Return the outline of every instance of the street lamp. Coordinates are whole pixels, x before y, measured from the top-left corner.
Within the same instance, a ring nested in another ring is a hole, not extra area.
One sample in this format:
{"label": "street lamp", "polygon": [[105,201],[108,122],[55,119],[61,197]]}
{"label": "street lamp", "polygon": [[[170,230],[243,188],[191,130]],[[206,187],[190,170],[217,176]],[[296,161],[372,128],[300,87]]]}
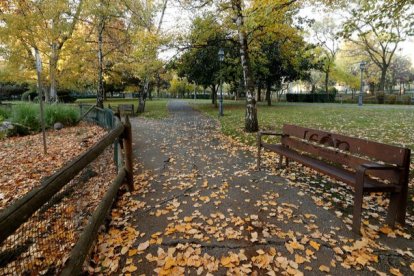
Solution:
{"label": "street lamp", "polygon": [[219,116],[223,116],[224,115],[223,110],[223,83],[221,69],[222,62],[224,61],[224,54],[225,56],[224,50],[220,48],[219,52],[218,53],[219,60],[220,64],[220,92],[219,109]]}
{"label": "street lamp", "polygon": [[364,61],[363,60],[360,64],[361,75],[360,94],[359,92],[358,106],[362,106],[363,104],[363,71],[364,71],[366,66],[366,62]]}

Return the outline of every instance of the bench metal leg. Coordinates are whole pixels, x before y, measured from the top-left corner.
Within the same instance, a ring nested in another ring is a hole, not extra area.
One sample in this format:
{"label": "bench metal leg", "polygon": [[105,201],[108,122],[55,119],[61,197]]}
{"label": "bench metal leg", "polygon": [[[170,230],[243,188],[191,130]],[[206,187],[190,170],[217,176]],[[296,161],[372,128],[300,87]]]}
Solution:
{"label": "bench metal leg", "polygon": [[353,224],[352,229],[354,233],[359,234],[360,234],[361,222],[361,218],[363,199],[363,186],[357,183],[355,190],[355,194],[353,212]]}
{"label": "bench metal leg", "polygon": [[289,165],[289,160],[286,156],[285,159],[285,164],[287,168]]}
{"label": "bench metal leg", "polygon": [[399,208],[399,203],[401,200],[401,193],[391,193],[390,197],[390,201],[388,209],[388,213],[387,215],[386,222],[390,227],[394,227],[395,226],[395,222],[398,214]]}
{"label": "bench metal leg", "polygon": [[[407,187],[404,187],[399,195],[398,199],[395,201],[399,202],[397,204],[396,217],[396,222],[397,222],[402,225],[405,225],[406,213],[408,197],[408,186],[405,186]],[[408,185],[408,181],[407,184]]]}
{"label": "bench metal leg", "polygon": [[278,167],[280,170],[283,166],[283,155],[279,155],[279,162]]}

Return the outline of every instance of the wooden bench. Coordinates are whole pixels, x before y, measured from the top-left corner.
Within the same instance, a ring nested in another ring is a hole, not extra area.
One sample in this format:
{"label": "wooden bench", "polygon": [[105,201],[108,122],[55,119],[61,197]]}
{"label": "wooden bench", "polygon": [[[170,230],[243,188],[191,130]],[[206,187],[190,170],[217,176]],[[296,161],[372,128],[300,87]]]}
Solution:
{"label": "wooden bench", "polygon": [[124,115],[128,114],[130,115],[134,115],[134,105],[132,104],[121,104],[117,107],[119,107],[120,114],[121,116]]}
{"label": "wooden bench", "polygon": [[116,114],[118,113],[120,116],[128,114],[129,115],[134,115],[134,105],[132,104],[120,104],[117,106],[113,106],[109,105],[108,108],[109,108]]}
{"label": "wooden bench", "polygon": [[[277,153],[280,157],[278,165],[282,166],[284,156],[287,167],[290,159],[296,161],[321,173],[352,186],[355,192],[353,212],[353,231],[359,234],[361,223],[361,217],[363,194],[373,192],[385,192],[390,193],[390,201],[386,223],[393,227],[396,221],[403,225],[405,221],[407,203],[410,159],[410,149],[385,144],[309,128],[284,124],[282,133],[263,131],[259,132],[257,138],[258,152],[257,165],[260,170],[260,155],[262,148]],[[263,143],[262,135],[276,135],[281,137],[281,144],[276,144]]]}

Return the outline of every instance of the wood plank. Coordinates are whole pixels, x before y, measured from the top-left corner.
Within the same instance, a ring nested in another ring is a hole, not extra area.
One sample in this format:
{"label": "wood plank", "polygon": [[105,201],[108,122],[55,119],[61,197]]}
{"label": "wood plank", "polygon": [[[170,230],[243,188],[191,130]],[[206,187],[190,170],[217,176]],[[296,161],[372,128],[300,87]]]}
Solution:
{"label": "wood plank", "polygon": [[[341,181],[355,188],[355,173],[347,170],[343,168],[337,167],[330,165],[323,161],[315,159],[311,157],[303,155],[299,153],[294,150],[287,148],[282,145],[278,145],[264,144],[264,148],[275,152],[281,155],[287,156],[289,159],[294,160],[307,166],[319,172],[327,175],[333,178]],[[367,177],[365,183],[364,190],[367,192],[372,192],[376,191],[389,192],[399,190],[399,188],[395,185],[383,183]]]}
{"label": "wood plank", "polygon": [[[284,136],[281,140],[283,145],[293,148],[299,151],[308,153],[334,163],[336,163],[348,167],[345,169],[355,171],[360,165],[369,163],[370,164],[379,164],[370,160],[366,159],[343,152],[330,147],[319,146],[318,144],[310,143],[304,140],[295,139],[290,137]],[[398,183],[400,179],[401,173],[400,171],[377,171],[371,170],[366,173],[371,176],[380,178],[386,180],[388,180],[394,183]]]}
{"label": "wood plank", "polygon": [[60,275],[81,275],[82,270],[82,266],[97,235],[100,227],[103,223],[108,214],[115,199],[120,186],[124,180],[126,176],[126,171],[123,167],[105,194],[104,197],[90,218],[87,225],[79,238],[71,252],[64,269]]}
{"label": "wood plank", "polygon": [[358,138],[332,133],[320,130],[285,124],[283,127],[283,133],[305,140],[322,141],[322,143],[329,145],[330,144],[336,143],[339,149],[346,150],[353,154],[360,155],[358,156],[372,158],[378,161],[382,161],[386,163],[395,164],[399,166],[403,166],[406,165],[406,157],[408,149],[404,148]]}

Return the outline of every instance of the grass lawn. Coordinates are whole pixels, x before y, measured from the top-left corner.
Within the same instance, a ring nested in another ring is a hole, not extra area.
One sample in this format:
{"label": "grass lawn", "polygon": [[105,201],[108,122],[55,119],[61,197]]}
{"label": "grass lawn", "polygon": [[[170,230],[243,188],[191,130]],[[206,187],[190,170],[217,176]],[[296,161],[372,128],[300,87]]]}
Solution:
{"label": "grass lawn", "polygon": [[[258,111],[259,125],[260,129],[269,129],[278,131],[286,123],[321,129],[389,144],[409,147],[414,150],[414,108],[409,106],[364,105],[363,107],[349,104],[296,104],[284,103],[274,104],[271,108],[261,103],[258,106]],[[244,101],[224,101],[224,111],[225,115],[219,119],[221,123],[224,134],[231,136],[237,140],[251,145],[255,143],[256,135],[243,132],[244,122]],[[218,110],[213,107],[209,101],[191,101],[192,105],[196,108],[210,115],[217,118]]]}
{"label": "grass lawn", "polygon": [[[147,100],[146,103],[145,112],[141,116],[148,117],[146,118],[160,119],[168,117],[167,102],[169,101],[166,99],[155,99],[151,100]],[[107,107],[110,105],[113,107],[122,104],[134,104],[134,109],[136,113],[138,105],[138,99],[111,99],[104,102],[104,106]],[[96,104],[96,99],[79,99],[76,102],[77,104],[82,103]]]}

